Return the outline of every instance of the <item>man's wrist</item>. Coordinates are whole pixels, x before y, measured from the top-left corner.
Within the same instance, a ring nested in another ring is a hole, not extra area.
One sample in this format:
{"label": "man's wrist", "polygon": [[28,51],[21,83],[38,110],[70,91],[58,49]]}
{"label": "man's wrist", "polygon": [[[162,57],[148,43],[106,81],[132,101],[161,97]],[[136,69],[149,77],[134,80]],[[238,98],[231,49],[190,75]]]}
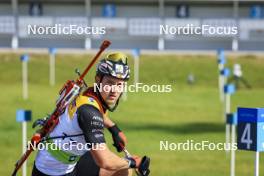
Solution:
{"label": "man's wrist", "polygon": [[108,128],[108,130],[112,133],[110,134],[114,134],[117,135],[120,131],[121,133],[121,131],[115,123],[113,126]]}

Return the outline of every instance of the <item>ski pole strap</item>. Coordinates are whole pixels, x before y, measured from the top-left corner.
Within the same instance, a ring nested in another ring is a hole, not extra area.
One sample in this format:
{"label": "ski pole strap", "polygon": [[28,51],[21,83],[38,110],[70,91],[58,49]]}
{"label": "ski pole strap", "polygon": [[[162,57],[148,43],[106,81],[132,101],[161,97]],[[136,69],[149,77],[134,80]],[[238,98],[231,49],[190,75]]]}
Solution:
{"label": "ski pole strap", "polygon": [[47,152],[53,157],[59,161],[65,164],[75,164],[80,158],[80,156],[76,155],[73,154],[62,150],[58,147],[56,145],[55,151],[54,148],[51,148],[51,145],[55,145],[55,143],[51,140],[53,139],[49,139],[43,142],[47,144],[46,146]]}

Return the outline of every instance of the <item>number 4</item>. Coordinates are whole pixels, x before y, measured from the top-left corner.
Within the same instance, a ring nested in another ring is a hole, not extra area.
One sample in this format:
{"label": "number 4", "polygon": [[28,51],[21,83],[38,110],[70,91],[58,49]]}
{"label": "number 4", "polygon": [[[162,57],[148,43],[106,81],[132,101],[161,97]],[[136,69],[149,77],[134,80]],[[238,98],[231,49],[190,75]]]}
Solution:
{"label": "number 4", "polygon": [[247,149],[250,149],[250,145],[254,142],[250,139],[250,135],[251,131],[250,132],[251,128],[251,124],[249,123],[248,122],[245,126],[241,139],[241,143],[243,143],[247,145]]}

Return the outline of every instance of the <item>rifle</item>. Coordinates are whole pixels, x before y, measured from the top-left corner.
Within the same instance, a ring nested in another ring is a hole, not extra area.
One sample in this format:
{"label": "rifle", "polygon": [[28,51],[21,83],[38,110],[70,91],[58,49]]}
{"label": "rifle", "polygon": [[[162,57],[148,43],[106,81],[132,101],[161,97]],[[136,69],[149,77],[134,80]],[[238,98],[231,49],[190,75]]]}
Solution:
{"label": "rifle", "polygon": [[[48,136],[51,131],[55,128],[59,121],[59,116],[64,112],[66,108],[81,92],[84,87],[86,87],[86,82],[85,84],[84,78],[85,76],[94,64],[101,54],[106,48],[108,48],[111,43],[110,41],[106,40],[101,44],[100,49],[89,64],[82,74],[80,74],[78,78],[74,81],[75,80],[69,80],[67,81],[59,92],[59,97],[57,101],[56,102],[56,107],[52,114],[50,115],[49,116],[43,127],[35,133],[31,139],[31,144],[33,143],[36,145],[38,145],[44,137]],[[30,145],[27,149],[27,150],[15,164],[15,168],[12,174],[12,176],[16,176],[16,175],[18,171],[34,149],[32,145]]]}

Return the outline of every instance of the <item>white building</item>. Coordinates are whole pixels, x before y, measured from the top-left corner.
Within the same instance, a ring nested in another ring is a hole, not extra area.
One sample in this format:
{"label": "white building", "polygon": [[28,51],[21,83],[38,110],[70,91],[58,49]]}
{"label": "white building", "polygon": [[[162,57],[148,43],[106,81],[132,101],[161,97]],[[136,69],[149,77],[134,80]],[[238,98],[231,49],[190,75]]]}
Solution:
{"label": "white building", "polygon": [[[251,0],[245,1],[207,0],[209,1],[191,0],[111,0],[107,1],[101,0],[11,0],[2,0],[0,3],[0,47],[23,47],[38,48],[51,47],[74,48],[94,48],[98,46],[102,39],[107,38],[113,41],[112,48],[118,48],[122,49],[133,48],[153,49],[202,50],[214,50],[220,48],[231,50],[264,50],[264,2]],[[57,24],[64,26],[75,25],[84,27],[87,26],[106,26],[106,35],[36,35],[28,34],[28,25],[34,25],[43,27],[47,26],[51,27]],[[182,34],[166,35],[160,35],[160,25],[177,27],[185,25],[190,24],[200,27],[203,25],[231,27],[238,27],[238,35],[218,35],[196,34],[186,35]],[[38,1],[41,5],[39,8]]]}

